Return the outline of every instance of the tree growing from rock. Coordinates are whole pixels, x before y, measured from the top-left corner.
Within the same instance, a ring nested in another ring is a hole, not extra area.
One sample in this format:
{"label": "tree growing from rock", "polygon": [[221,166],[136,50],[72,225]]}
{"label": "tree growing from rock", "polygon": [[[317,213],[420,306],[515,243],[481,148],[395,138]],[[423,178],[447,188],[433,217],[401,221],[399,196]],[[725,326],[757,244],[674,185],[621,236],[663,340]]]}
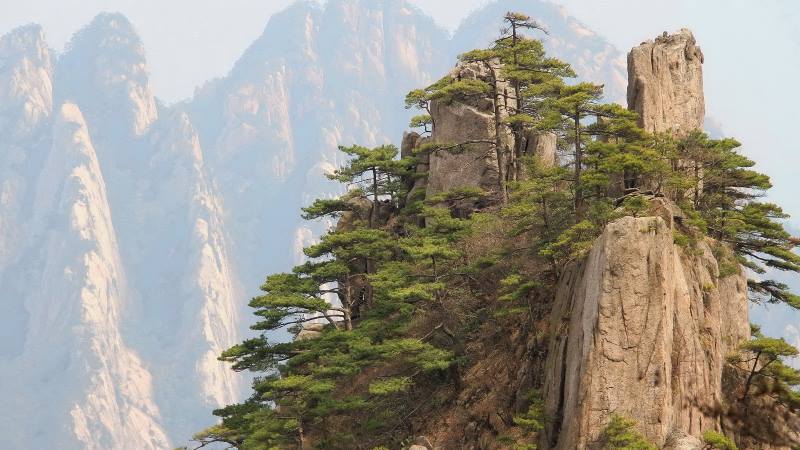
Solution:
{"label": "tree growing from rock", "polygon": [[787,365],[784,360],[798,355],[798,350],[781,338],[775,338],[765,337],[757,326],[752,326],[752,339],[741,344],[738,352],[728,358],[728,362],[743,375],[744,379],[739,400],[746,408],[753,395],[754,388],[758,388],[758,395],[768,395],[781,404],[792,410],[800,409],[800,395],[795,390],[800,384],[800,371]]}
{"label": "tree growing from rock", "polygon": [[[309,259],[289,272],[268,275],[261,295],[251,301],[258,335],[225,351],[220,357],[236,370],[256,373],[249,400],[217,410],[221,423],[196,436],[201,445],[219,441],[241,449],[268,449],[280,447],[366,448],[401,445],[420,423],[417,415],[435,402],[451,406],[474,400],[459,397],[464,372],[477,364],[466,348],[484,348],[481,333],[500,339],[508,338],[497,329],[532,330],[546,318],[554,288],[567,265],[582,260],[608,222],[624,215],[648,215],[651,201],[663,195],[679,203],[683,213],[674,230],[698,240],[712,238],[720,252],[758,273],[771,268],[798,272],[800,260],[793,252],[798,242],[782,228],[783,213],[777,206],[757,201],[770,184],[768,178],[752,170],[752,162],[737,152],[738,143],[731,139],[713,140],[698,132],[682,137],[649,134],[637,127],[634,113],[602,102],[602,87],[589,83],[567,84],[564,79],[575,75],[569,66],[545,55],[541,43],[520,33],[539,26],[527,16],[511,12],[503,18],[508,26],[490,48],[465,53],[460,59],[463,64],[485,64],[489,69],[489,79],[446,77],[407,96],[405,105],[423,110],[411,124],[435,135],[437,127],[431,110],[436,103],[491,101],[495,134],[484,139],[425,143],[417,152],[462,151],[474,144],[486,144],[498,159],[500,201],[477,188],[462,188],[405,204],[416,159],[398,159],[395,146],[340,148],[349,161],[329,176],[349,187],[344,196],[317,200],[304,210],[304,219],[338,219],[337,226],[303,251]],[[744,375],[741,401],[765,392],[790,407],[799,401],[792,388],[800,382],[800,375],[781,360],[797,353],[787,343],[755,334],[731,362]],[[542,426],[541,402],[534,398],[526,402],[505,401],[501,425],[535,434]],[[652,449],[629,420],[612,415],[603,439],[607,449]],[[524,142],[531,133],[556,133],[561,163],[547,165],[523,153]],[[760,299],[800,306],[798,299],[782,284],[769,280],[750,280],[749,287]],[[462,214],[457,205],[464,200],[482,200],[485,209]],[[526,339],[525,356],[544,351],[536,335]],[[292,341],[274,339],[280,331],[296,334]],[[500,136],[513,136],[513,149]],[[735,265],[719,277],[741,270]]]}

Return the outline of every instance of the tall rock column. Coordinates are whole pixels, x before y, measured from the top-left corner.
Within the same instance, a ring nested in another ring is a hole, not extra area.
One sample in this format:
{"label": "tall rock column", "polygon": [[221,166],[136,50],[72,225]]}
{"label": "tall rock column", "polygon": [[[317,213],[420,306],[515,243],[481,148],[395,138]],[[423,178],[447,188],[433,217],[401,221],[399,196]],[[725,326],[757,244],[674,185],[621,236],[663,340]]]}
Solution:
{"label": "tall rock column", "polygon": [[[434,125],[430,140],[442,146],[455,150],[441,149],[431,154],[427,165],[428,175],[426,186],[426,196],[466,187],[477,187],[490,192],[499,192],[501,175],[508,180],[507,171],[512,170],[508,160],[518,146],[521,157],[533,156],[546,166],[556,164],[556,134],[529,132],[522,136],[523,142],[518,143],[506,124],[495,124],[496,116],[502,121],[516,108],[516,101],[510,93],[513,89],[503,78],[501,65],[476,62],[457,65],[448,75],[454,80],[477,79],[485,82],[494,87],[494,92],[481,97],[472,97],[450,102],[432,101],[431,114]],[[457,144],[466,144],[459,148]]]}
{"label": "tall rock column", "polygon": [[628,83],[627,94],[628,108],[640,114],[639,125],[649,132],[670,132],[680,135],[702,127],[705,113],[702,70],[704,57],[691,32],[687,29],[683,29],[671,35],[665,33],[654,40],[643,42],[628,53]]}
{"label": "tall rock column", "polygon": [[[495,141],[495,107],[499,108],[499,113],[504,116],[506,112],[506,105],[500,104],[496,105],[490,96],[450,102],[434,101],[431,106],[431,114],[434,124],[431,140],[443,146],[451,146],[471,141],[457,152],[440,150],[431,155],[429,165],[429,174],[427,184],[427,196],[464,187],[476,187],[497,192],[500,173],[500,164],[497,151],[491,142]],[[498,91],[508,88],[504,81],[496,81],[499,77],[499,68],[482,63],[474,62],[459,65],[448,75],[455,80],[468,79],[478,79],[497,86]],[[508,148],[512,148],[512,135],[506,132],[499,140],[501,145]]]}
{"label": "tall rock column", "polygon": [[718,415],[724,400],[722,378],[726,355],[749,336],[746,283],[743,272],[722,277],[712,250],[714,242],[702,241],[688,251],[674,244],[671,213],[664,217],[625,217],[609,224],[584,261],[568,268],[560,279],[551,321],[551,345],[546,367],[545,415],[553,420],[546,425],[546,448],[569,450],[593,448],[602,438],[603,430],[613,414],[636,419],[639,431],[660,448],[675,449],[677,441],[689,439],[698,442],[704,431],[722,429]]}

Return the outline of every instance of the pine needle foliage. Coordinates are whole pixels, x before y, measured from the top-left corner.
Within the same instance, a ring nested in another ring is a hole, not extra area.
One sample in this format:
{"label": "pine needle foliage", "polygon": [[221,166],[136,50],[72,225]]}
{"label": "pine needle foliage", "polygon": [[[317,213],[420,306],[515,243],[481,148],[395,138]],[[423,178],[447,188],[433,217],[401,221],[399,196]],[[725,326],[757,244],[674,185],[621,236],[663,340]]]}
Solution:
{"label": "pine needle foliage", "polygon": [[[700,241],[710,241],[725,263],[719,277],[742,273],[738,263],[761,277],[773,269],[800,273],[800,259],[794,250],[799,242],[783,229],[784,212],[776,205],[760,201],[770,186],[769,178],[753,169],[754,163],[739,153],[735,139],[711,139],[699,130],[682,137],[647,133],[637,126],[636,114],[604,101],[602,86],[568,80],[576,75],[569,65],[547,55],[536,35],[547,31],[530,16],[510,12],[503,17],[504,29],[490,47],[461,54],[460,63],[482,65],[491,76],[485,79],[447,76],[406,96],[405,107],[419,110],[410,125],[436,137],[435,105],[490,101],[494,122],[494,137],[445,143],[431,139],[403,159],[393,145],[339,147],[348,162],[327,176],[345,186],[345,195],[317,200],[302,210],[305,220],[336,219],[339,224],[303,250],[308,260],[287,272],[267,276],[260,295],[251,300],[256,335],[224,351],[220,357],[234,369],[256,374],[248,400],[213,411],[222,421],[194,437],[201,446],[217,442],[242,450],[316,447],[334,449],[397,447],[405,441],[420,407],[410,400],[441,387],[459,387],[462,366],[471,362],[463,353],[466,340],[473,339],[487,320],[507,320],[509,326],[528,327],[543,314],[559,277],[568,265],[585,257],[607,224],[621,216],[648,216],[652,199],[662,197],[681,206],[683,220],[675,226],[675,240],[689,250]],[[476,145],[488,146],[498,162],[498,184],[494,191],[465,187],[426,198],[409,198],[421,154],[466,152]],[[782,361],[798,352],[785,342],[755,335],[730,362],[749,372],[742,402],[755,392],[769,392],[786,405],[800,405],[800,396],[792,389],[800,383],[800,375]],[[613,415],[604,434],[604,448],[638,450],[655,449],[636,432],[633,421]],[[764,277],[747,281],[753,300],[784,303],[800,309],[800,298],[781,283]],[[513,426],[534,437],[544,422],[541,399],[534,397],[527,411],[513,411]],[[555,136],[558,152],[557,162],[542,160],[525,145],[532,136]],[[487,230],[494,232],[488,245],[475,237]],[[298,338],[288,341],[274,339],[287,329]],[[532,437],[519,448],[535,448]],[[513,135],[511,146],[499,136]],[[505,309],[509,314],[485,314]]]}

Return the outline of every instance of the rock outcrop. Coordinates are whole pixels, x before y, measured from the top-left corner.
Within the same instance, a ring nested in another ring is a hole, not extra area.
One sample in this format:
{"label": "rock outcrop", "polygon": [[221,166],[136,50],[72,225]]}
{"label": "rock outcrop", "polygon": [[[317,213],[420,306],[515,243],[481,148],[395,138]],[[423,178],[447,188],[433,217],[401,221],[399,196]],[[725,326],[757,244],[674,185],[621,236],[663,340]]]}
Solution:
{"label": "rock outcrop", "polygon": [[684,29],[670,35],[665,32],[654,40],[645,42],[628,52],[628,82],[627,95],[628,107],[639,114],[639,125],[649,132],[671,132],[678,135],[702,128],[705,114],[702,71],[703,55],[690,30]]}
{"label": "rock outcrop", "polygon": [[56,69],[56,98],[60,101],[72,101],[80,105],[87,119],[104,136],[143,136],[159,115],[150,84],[143,44],[132,25],[125,16],[117,13],[105,13],[96,16],[90,24],[75,34],[68,45],[67,50],[59,59]]}
{"label": "rock outcrop", "polygon": [[[477,187],[490,191],[497,191],[500,174],[498,156],[499,151],[495,149],[495,114],[499,113],[501,118],[507,116],[506,105],[498,105],[495,112],[495,103],[490,95],[469,101],[445,103],[433,100],[431,107],[434,129],[431,137],[432,141],[444,146],[452,146],[467,142],[462,148],[452,148],[453,151],[439,150],[430,156],[427,196],[464,187]],[[455,80],[470,79],[477,79],[496,86],[499,91],[508,88],[507,83],[500,80],[499,67],[479,62],[457,65],[448,75]],[[501,128],[505,131],[499,141],[504,148],[512,148],[512,137],[505,126]]]}
{"label": "rock outcrop", "polygon": [[13,30],[0,38],[0,212],[0,279],[6,265],[16,258],[25,239],[26,231],[25,217],[34,181],[30,175],[31,168],[39,165],[46,146],[41,144],[53,106],[52,79],[53,71],[51,53],[45,42],[41,27],[29,25]]}
{"label": "rock outcrop", "polygon": [[41,28],[36,25],[28,25],[14,30],[0,39],[0,131],[5,141],[27,139],[49,118],[53,108],[53,67],[51,53],[46,43]]}
{"label": "rock outcrop", "polygon": [[[503,79],[498,65],[480,62],[471,62],[457,65],[448,75],[455,80],[475,79],[483,81],[492,86],[494,91],[485,96],[450,102],[432,101],[431,114],[435,126],[429,140],[444,147],[430,154],[428,161],[422,161],[429,174],[424,184],[427,196],[464,187],[477,187],[489,192],[499,192],[499,176],[507,176],[502,171],[507,170],[509,154],[518,146],[521,156],[535,156],[544,166],[552,166],[556,160],[556,136],[551,133],[537,133],[531,132],[520,138],[524,141],[518,144],[506,125],[496,125],[496,120],[502,121],[515,106],[514,99],[504,94],[512,89]],[[501,138],[496,138],[498,131]],[[404,147],[407,142],[404,136]]]}
{"label": "rock outcrop", "polygon": [[745,275],[740,273],[721,278],[710,241],[699,242],[693,249],[684,249],[673,242],[673,229],[662,217],[625,217],[609,224],[584,261],[568,268],[560,280],[551,320],[551,343],[548,357],[545,389],[546,415],[555,419],[547,425],[546,442],[550,449],[590,449],[614,413],[637,419],[640,431],[660,448],[664,447],[669,437],[678,434],[699,437],[705,430],[720,430],[719,411],[723,400],[722,373],[726,355],[749,336],[748,309]]}

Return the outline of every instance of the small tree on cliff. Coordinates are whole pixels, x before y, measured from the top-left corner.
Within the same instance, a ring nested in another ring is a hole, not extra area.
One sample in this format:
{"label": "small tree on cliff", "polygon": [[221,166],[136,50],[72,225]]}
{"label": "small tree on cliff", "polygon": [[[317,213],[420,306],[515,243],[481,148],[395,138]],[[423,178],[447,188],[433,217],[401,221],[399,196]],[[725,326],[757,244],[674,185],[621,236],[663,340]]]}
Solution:
{"label": "small tree on cliff", "polygon": [[546,99],[556,97],[563,86],[563,78],[576,77],[569,65],[555,58],[546,56],[541,41],[523,35],[522,30],[535,30],[548,33],[542,26],[525,14],[514,12],[508,12],[503,19],[509,25],[501,31],[501,37],[496,40],[490,52],[501,64],[501,77],[514,88],[510,94],[506,91],[502,92],[504,102],[508,105],[507,116],[503,122],[510,130],[514,138],[514,148],[508,156],[507,181],[519,180],[524,150],[529,134],[549,131],[541,126],[541,119],[544,113],[543,103]]}
{"label": "small tree on cliff", "polygon": [[398,153],[396,146],[390,145],[384,145],[370,149],[362,146],[355,145],[350,147],[340,146],[340,151],[352,157],[347,165],[338,169],[328,176],[331,179],[344,183],[350,188],[356,187],[371,200],[370,228],[375,221],[379,206],[379,202],[383,197],[394,206],[398,206],[400,199],[405,195],[402,177],[408,175],[409,161],[395,159]]}
{"label": "small tree on cliff", "polygon": [[753,388],[758,387],[757,394],[768,395],[791,410],[797,410],[800,406],[800,395],[795,388],[800,385],[800,371],[787,365],[783,359],[798,356],[798,350],[781,338],[773,338],[765,337],[757,326],[752,325],[752,338],[739,346],[738,352],[728,357],[728,362],[743,375],[744,380],[739,399],[746,408],[753,393]]}
{"label": "small tree on cliff", "polygon": [[[737,256],[740,263],[757,274],[766,274],[768,269],[800,273],[800,256],[794,251],[800,242],[785,230],[782,221],[788,217],[778,205],[758,201],[771,186],[769,177],[752,169],[755,163],[738,152],[739,142],[733,139],[713,140],[703,133],[697,131],[679,140],[677,157],[684,161],[691,161],[692,171],[677,170],[690,180],[693,187],[691,198],[684,202],[684,206],[695,209],[703,220],[703,225],[709,236],[729,246]],[[748,286],[754,301],[780,302],[800,309],[800,297],[790,291],[786,285],[771,279],[748,279]]]}
{"label": "small tree on cliff", "polygon": [[[484,140],[470,140],[452,143],[430,143],[429,150],[463,151],[466,146],[477,144],[488,144],[494,152],[498,165],[498,187],[504,204],[508,199],[507,183],[518,179],[522,165],[521,160],[528,132],[536,131],[536,120],[542,115],[541,106],[544,99],[557,95],[563,84],[561,78],[576,76],[569,65],[554,58],[546,57],[541,42],[522,35],[523,30],[544,30],[533,20],[524,14],[508,12],[504,19],[508,24],[492,47],[467,52],[459,56],[461,63],[474,63],[483,65],[489,75],[488,80],[470,78],[460,79],[447,76],[427,88],[411,91],[406,98],[406,107],[423,109],[427,114],[412,117],[411,126],[421,128],[425,131],[435,131],[435,124],[431,115],[431,103],[435,101],[446,104],[456,101],[467,102],[487,96],[491,97],[494,128],[493,138]],[[509,130],[514,138],[514,148],[507,148],[503,138]],[[508,92],[509,84],[513,92]]]}
{"label": "small tree on cliff", "polygon": [[[309,261],[294,268],[292,272],[270,275],[262,287],[264,294],[253,299],[250,304],[258,321],[250,328],[262,333],[223,352],[220,359],[231,363],[235,371],[249,370],[259,375],[253,383],[253,395],[245,403],[228,406],[214,412],[224,420],[195,437],[201,443],[224,442],[239,448],[260,449],[297,445],[304,449],[311,429],[335,448],[352,448],[352,434],[368,434],[358,423],[335,431],[337,422],[358,411],[365,411],[382,420],[395,420],[390,405],[420,378],[448,368],[453,362],[451,353],[433,346],[424,339],[409,336],[406,328],[415,310],[424,304],[437,302],[446,291],[444,282],[454,268],[452,261],[458,254],[451,249],[448,240],[463,232],[445,217],[438,221],[436,211],[429,212],[431,226],[421,230],[412,226],[401,234],[377,220],[373,209],[364,207],[364,202],[384,201],[397,206],[401,195],[399,178],[405,175],[408,161],[395,160],[395,147],[385,146],[371,149],[355,146],[341,149],[353,159],[330,177],[357,186],[340,198],[319,200],[303,211],[307,219],[347,216],[347,225],[322,236],[319,242],[304,249]],[[385,366],[391,366],[383,375],[355,388],[342,383],[369,368]],[[310,322],[319,322],[313,334],[306,333],[292,342],[273,341],[270,333],[285,329],[297,332]],[[363,425],[372,433],[381,428],[374,421]]]}
{"label": "small tree on cliff", "polygon": [[584,166],[584,151],[590,137],[585,119],[589,117],[595,117],[599,116],[600,99],[602,95],[602,86],[589,83],[580,83],[575,85],[563,86],[560,90],[558,97],[547,102],[547,106],[551,113],[544,119],[550,123],[549,127],[558,130],[565,141],[571,145],[573,159],[572,163],[573,167],[572,189],[573,193],[576,222],[580,222],[585,212],[584,207],[584,190],[582,177]]}

